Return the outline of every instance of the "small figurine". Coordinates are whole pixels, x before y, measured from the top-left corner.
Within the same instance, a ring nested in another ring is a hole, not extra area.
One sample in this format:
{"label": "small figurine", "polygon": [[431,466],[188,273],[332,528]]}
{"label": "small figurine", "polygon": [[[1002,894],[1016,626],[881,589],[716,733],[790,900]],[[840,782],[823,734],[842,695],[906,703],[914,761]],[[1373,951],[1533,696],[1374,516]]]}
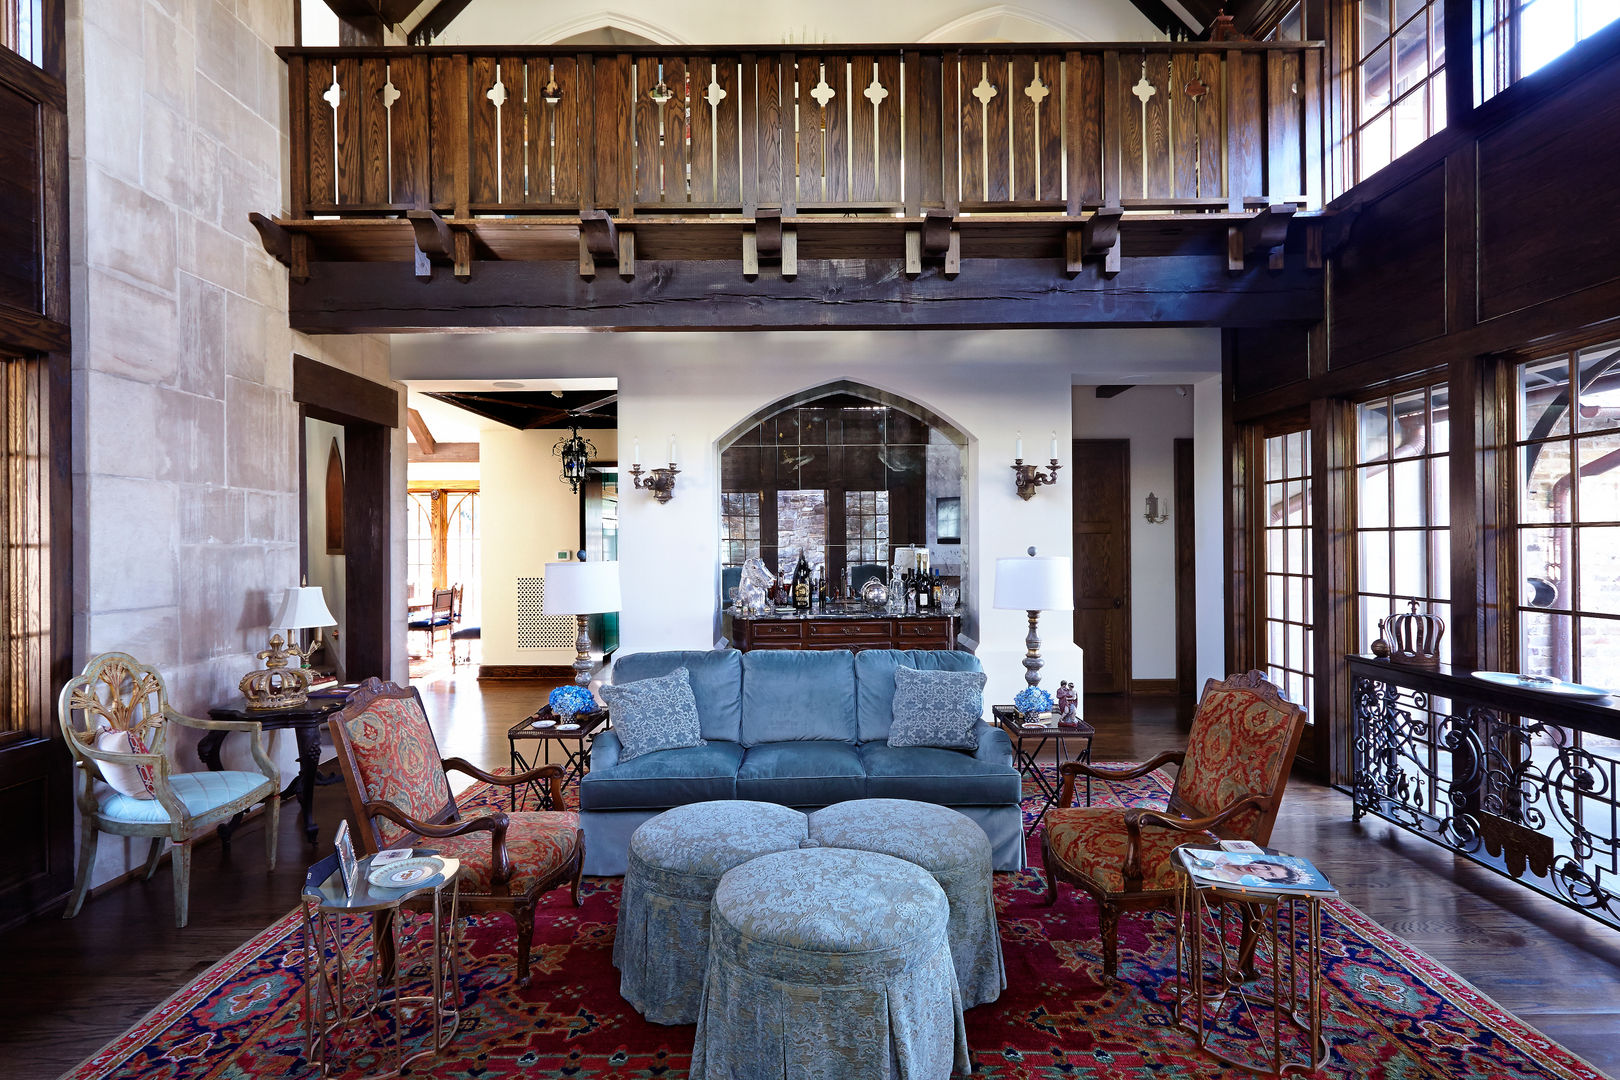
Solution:
{"label": "small figurine", "polygon": [[1079,699],[1072,683],[1068,681],[1062,681],[1056,695],[1057,704],[1059,715],[1059,723],[1065,726],[1075,726],[1079,723],[1076,714]]}

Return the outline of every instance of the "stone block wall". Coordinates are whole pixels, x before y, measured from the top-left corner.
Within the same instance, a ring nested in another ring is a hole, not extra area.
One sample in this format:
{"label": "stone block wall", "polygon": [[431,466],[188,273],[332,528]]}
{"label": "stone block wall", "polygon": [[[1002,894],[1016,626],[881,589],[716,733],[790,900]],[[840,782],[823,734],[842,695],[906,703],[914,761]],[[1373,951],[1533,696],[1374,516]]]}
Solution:
{"label": "stone block wall", "polygon": [[[288,326],[285,270],[264,253],[247,215],[284,208],[287,170],[286,72],[273,47],[293,41],[293,0],[68,0],[74,373],[74,625],[77,660],[117,648],[160,667],[176,708],[195,714],[235,695],[237,680],[252,668],[283,590],[299,580],[298,409],[291,392],[294,337]],[[299,351],[387,383],[389,350],[383,338],[300,343]],[[97,881],[124,871],[142,856],[104,842]],[[190,743],[172,748],[182,768],[199,768]],[[403,508],[404,425],[396,448]]]}

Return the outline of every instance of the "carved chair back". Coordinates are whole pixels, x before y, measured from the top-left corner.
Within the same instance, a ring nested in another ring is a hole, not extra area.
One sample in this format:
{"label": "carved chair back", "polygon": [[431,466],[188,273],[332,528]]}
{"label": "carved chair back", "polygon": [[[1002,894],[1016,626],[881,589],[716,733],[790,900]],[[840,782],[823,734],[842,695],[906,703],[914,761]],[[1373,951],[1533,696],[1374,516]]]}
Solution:
{"label": "carved chair back", "polygon": [[439,749],[415,687],[402,688],[373,677],[365,680],[328,724],[346,782],[365,851],[370,853],[394,846],[409,834],[403,826],[365,811],[367,802],[389,802],[413,819],[430,825],[457,821],[459,812],[448,783]]}
{"label": "carved chair back", "polygon": [[107,730],[130,732],[132,743],[145,747],[136,753],[164,754],[168,724],[167,719],[168,703],[164,682],[155,668],[142,664],[127,654],[112,652],[98,656],[63,687],[58,700],[58,718],[67,744],[74,757],[93,779],[106,780],[97,761],[80,751],[95,745],[98,735]]}
{"label": "carved chair back", "polygon": [[453,597],[451,621],[452,625],[458,625],[462,622],[464,591],[464,586],[461,582],[452,586]]}
{"label": "carved chair back", "polygon": [[455,589],[434,589],[432,600],[431,620],[434,626],[448,624],[452,617],[455,609]]}
{"label": "carved chair back", "polygon": [[1234,816],[1220,832],[1228,837],[1246,839],[1264,845],[1269,839],[1304,726],[1305,710],[1283,698],[1279,689],[1256,670],[1222,680],[1207,680],[1191,728],[1184,758],[1169,801],[1169,810],[1192,817],[1208,817],[1248,795],[1267,795],[1264,805]]}

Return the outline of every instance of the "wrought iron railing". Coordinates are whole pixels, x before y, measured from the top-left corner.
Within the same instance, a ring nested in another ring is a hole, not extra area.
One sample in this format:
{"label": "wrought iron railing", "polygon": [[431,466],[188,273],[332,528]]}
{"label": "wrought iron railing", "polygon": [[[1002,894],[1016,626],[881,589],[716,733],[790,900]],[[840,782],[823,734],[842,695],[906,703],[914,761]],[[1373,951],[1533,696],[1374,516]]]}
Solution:
{"label": "wrought iron railing", "polygon": [[1573,700],[1531,690],[1492,685],[1475,678],[1401,667],[1361,657],[1350,657],[1349,666],[1355,715],[1353,809],[1356,820],[1372,812],[1610,925],[1620,926],[1620,735],[1620,712],[1613,699]]}
{"label": "wrought iron railing", "polygon": [[1053,46],[1034,45],[654,48],[283,48],[289,68],[293,216],[386,214],[427,207],[458,217],[479,214],[542,215],[597,209],[619,214],[818,212],[1020,211],[1077,214],[1103,205],[1233,211],[1274,202],[1320,208],[1323,190],[1323,54],[1319,44],[1225,43]]}

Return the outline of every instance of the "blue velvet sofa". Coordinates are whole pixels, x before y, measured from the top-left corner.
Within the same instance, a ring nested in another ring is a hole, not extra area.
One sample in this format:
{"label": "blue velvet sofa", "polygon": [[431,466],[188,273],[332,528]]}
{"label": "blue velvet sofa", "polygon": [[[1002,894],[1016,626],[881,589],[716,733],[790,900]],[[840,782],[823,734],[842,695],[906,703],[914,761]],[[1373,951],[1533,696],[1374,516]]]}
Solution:
{"label": "blue velvet sofa", "polygon": [[580,822],[586,837],[585,874],[623,875],[631,835],[642,822],[674,806],[719,799],[749,799],[809,810],[852,799],[889,797],[930,802],[955,808],[977,822],[990,838],[998,871],[1024,867],[1020,782],[1007,733],[987,723],[981,724],[976,751],[888,746],[897,666],[946,670],[980,670],[977,658],[968,653],[938,650],[803,651],[758,650],[745,653],[730,650],[640,653],[616,658],[612,675],[615,684],[661,676],[681,666],[689,671],[705,746],[649,753],[620,764],[621,744],[611,728],[594,738],[589,770],[579,784]]}

